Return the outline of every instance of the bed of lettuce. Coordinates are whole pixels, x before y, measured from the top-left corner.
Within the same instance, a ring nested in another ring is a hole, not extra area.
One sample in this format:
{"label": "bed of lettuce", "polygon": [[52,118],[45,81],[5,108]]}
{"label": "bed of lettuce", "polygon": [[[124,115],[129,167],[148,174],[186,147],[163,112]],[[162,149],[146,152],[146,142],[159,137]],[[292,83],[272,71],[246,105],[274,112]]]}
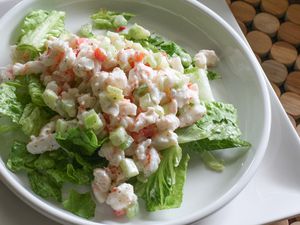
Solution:
{"label": "bed of lettuce", "polygon": [[[35,193],[44,198],[62,203],[64,208],[79,216],[86,218],[93,218],[96,205],[90,192],[82,192],[76,191],[77,187],[83,185],[90,185],[93,178],[93,168],[104,167],[108,164],[105,159],[99,157],[97,153],[102,144],[106,141],[106,137],[98,138],[93,131],[76,128],[72,128],[64,133],[56,133],[56,139],[62,148],[58,150],[35,155],[29,153],[26,148],[26,143],[19,141],[15,141],[11,149],[7,163],[7,167],[14,172],[23,172],[27,173],[30,186]],[[194,151],[199,153],[199,157],[208,168],[217,171],[222,171],[224,167],[221,160],[215,157],[213,153],[214,150],[239,147],[249,148],[250,144],[240,138],[241,134],[237,124],[237,113],[233,105],[220,102],[204,102],[207,109],[207,114],[193,126],[175,130],[179,138],[179,145],[161,151],[162,160],[157,171],[146,180],[132,179],[136,193],[145,201],[147,210],[152,211],[180,207],[182,200],[189,158],[188,151]],[[21,129],[28,138],[32,135],[38,135],[41,129],[56,113],[46,106],[42,98],[44,88],[39,79],[39,74],[30,74],[0,85],[0,115],[12,121],[14,125],[0,125],[0,133],[13,132],[17,129]],[[17,52],[15,61],[27,61],[36,58],[44,49],[45,40],[51,36],[58,37],[67,33],[64,26],[65,12],[38,10],[27,15],[21,27],[21,33],[17,43]],[[164,51],[170,56],[176,55],[180,56],[188,73],[194,70],[191,56],[182,48],[175,43],[153,34],[148,39],[138,40],[144,47],[156,51]],[[114,23],[114,18],[119,15],[123,15],[126,21],[134,16],[131,14],[103,10],[91,16],[93,24],[85,24],[79,32],[84,36],[94,36],[92,28],[114,30],[119,28]],[[62,196],[62,187],[68,183],[72,183],[74,188],[70,189],[67,197]],[[211,79],[215,79],[219,77],[217,73],[210,71],[207,76]]]}

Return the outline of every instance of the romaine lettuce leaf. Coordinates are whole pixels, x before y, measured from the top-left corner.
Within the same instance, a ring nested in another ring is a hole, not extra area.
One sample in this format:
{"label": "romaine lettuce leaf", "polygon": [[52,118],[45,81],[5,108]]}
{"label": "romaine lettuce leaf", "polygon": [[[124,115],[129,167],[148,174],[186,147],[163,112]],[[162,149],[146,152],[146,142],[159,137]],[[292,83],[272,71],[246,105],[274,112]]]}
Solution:
{"label": "romaine lettuce leaf", "polygon": [[162,155],[162,160],[157,171],[148,178],[147,182],[137,181],[135,188],[136,192],[139,196],[145,200],[147,209],[149,211],[153,211],[165,209],[175,208],[180,206],[182,201],[182,197],[183,187],[185,180],[189,156],[187,155],[182,156],[182,152],[179,146],[175,146],[161,151]]}
{"label": "romaine lettuce leaf", "polygon": [[34,161],[39,157],[36,155],[31,154],[27,151],[26,146],[26,144],[21,142],[15,141],[11,149],[7,163],[7,167],[12,171],[15,172],[24,170],[25,171],[31,171],[34,167]]}
{"label": "romaine lettuce leaf", "polygon": [[37,10],[28,14],[25,18],[21,28],[21,35],[16,49],[17,61],[25,62],[29,60],[32,60],[38,56],[40,51],[44,50],[44,44],[47,39],[51,36],[58,37],[64,30],[64,24],[65,12],[57,11],[53,11]]}
{"label": "romaine lettuce leaf", "polygon": [[195,124],[189,127],[177,129],[176,132],[178,136],[178,141],[183,151],[191,150],[200,153],[200,156],[205,164],[210,168],[217,171],[221,171],[223,168],[222,162],[212,155],[209,151],[221,149],[242,147],[243,148],[247,148],[252,147],[250,143],[241,139],[241,132],[238,126],[237,121],[237,114],[236,110],[233,105],[219,102],[207,102],[205,104],[207,111],[206,115],[200,120]]}
{"label": "romaine lettuce leaf", "polygon": [[40,107],[38,107],[31,103],[30,103],[25,106],[25,107],[21,117],[19,121],[19,123],[22,127],[23,132],[27,135],[33,135],[37,136],[39,133],[41,129],[50,119],[52,115],[47,111],[44,109]]}
{"label": "romaine lettuce leaf", "polygon": [[70,151],[79,151],[82,153],[81,154],[90,156],[91,155],[100,147],[97,136],[96,135],[92,130],[82,130],[79,128],[70,128],[64,133],[57,133],[56,135],[56,139],[59,144],[64,148]]}
{"label": "romaine lettuce leaf", "polygon": [[48,107],[44,107],[43,101],[41,98],[42,86],[39,80],[35,76],[30,75],[30,76],[19,77],[13,81],[8,82],[0,84],[0,115],[9,117],[14,123],[21,126],[23,131],[27,135],[37,135],[39,132],[42,126],[46,124],[53,115],[53,113]]}
{"label": "romaine lettuce leaf", "polygon": [[35,193],[44,198],[49,199],[53,199],[59,202],[63,201],[62,200],[61,185],[58,184],[54,182],[46,176],[36,171],[32,171],[28,173],[29,182],[32,189]]}
{"label": "romaine lettuce leaf", "polygon": [[42,97],[42,95],[44,91],[44,89],[40,81],[37,77],[32,75],[33,76],[28,76],[28,91],[31,98],[32,102],[33,103],[38,106],[42,106],[40,107],[46,106],[46,105]]}
{"label": "romaine lettuce leaf", "polygon": [[140,40],[136,40],[134,41],[139,41],[142,46],[148,49],[151,49],[153,52],[164,51],[170,56],[174,56],[175,55],[179,56],[184,67],[187,68],[192,64],[192,58],[184,49],[174,42],[170,41],[168,41],[159,35],[153,34],[147,39]]}
{"label": "romaine lettuce leaf", "polygon": [[16,87],[8,83],[4,83],[0,84],[0,113],[2,116],[6,116],[10,118],[13,122],[18,123],[22,115],[25,105],[24,105],[20,102],[18,97],[16,93]]}
{"label": "romaine lettuce leaf", "polygon": [[221,78],[221,75],[218,73],[214,71],[208,70],[207,72],[207,76],[209,80],[213,80]]}
{"label": "romaine lettuce leaf", "polygon": [[[238,126],[237,119],[237,114],[236,110],[233,105],[219,102],[206,102],[205,105],[207,110],[206,115],[195,124],[189,127],[177,129],[176,132],[178,136],[178,140],[181,145],[184,149],[191,147],[192,149],[201,148],[207,150],[212,150],[228,148],[237,147],[251,147],[250,143],[247,142],[240,139],[241,132]],[[193,146],[192,142],[198,141],[198,144]]]}
{"label": "romaine lettuce leaf", "polygon": [[93,200],[90,192],[84,193],[79,193],[74,190],[71,190],[68,197],[63,203],[64,208],[73,213],[81,217],[86,218],[90,218],[94,217],[95,210],[96,206],[95,202]]}

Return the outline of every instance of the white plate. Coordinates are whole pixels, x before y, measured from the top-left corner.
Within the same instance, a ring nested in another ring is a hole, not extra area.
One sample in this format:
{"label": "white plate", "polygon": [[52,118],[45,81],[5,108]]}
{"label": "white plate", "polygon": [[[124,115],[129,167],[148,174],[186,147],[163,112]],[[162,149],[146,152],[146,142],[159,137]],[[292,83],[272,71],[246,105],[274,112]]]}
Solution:
{"label": "white plate", "polygon": [[[24,2],[9,12],[0,22],[1,43],[0,48],[9,51],[8,46],[16,41],[15,29],[26,13],[33,9],[41,8],[50,9],[54,8],[63,10],[67,12],[67,28],[75,31],[84,23],[88,21],[88,16],[97,9],[102,7],[124,11],[128,11],[138,14],[136,21],[152,30],[157,32],[177,42],[188,49],[196,50],[202,48],[208,48],[215,49],[221,57],[221,62],[218,68],[222,73],[223,79],[215,82],[213,86],[220,99],[234,104],[238,109],[240,121],[240,126],[246,139],[252,143],[253,147],[249,153],[240,157],[234,162],[227,162],[226,169],[221,175],[205,169],[194,156],[191,162],[185,189],[184,201],[181,208],[148,214],[143,211],[139,217],[132,221],[121,221],[128,224],[132,222],[140,224],[181,224],[191,222],[211,213],[229,201],[245,186],[255,171],[263,156],[269,135],[270,121],[269,101],[262,77],[258,76],[259,71],[254,62],[255,58],[247,49],[244,43],[228,25],[211,11],[194,1],[173,1],[171,6],[169,1],[67,1],[57,0],[49,2],[32,0]],[[81,219],[32,194],[26,182],[5,169],[4,163],[1,162],[0,167],[1,173],[8,186],[25,201],[41,212],[57,220],[88,224],[87,221]],[[107,223],[121,222],[99,207],[95,220]],[[4,64],[10,62],[6,54],[1,54],[0,62]],[[5,154],[1,153],[5,162]]]}

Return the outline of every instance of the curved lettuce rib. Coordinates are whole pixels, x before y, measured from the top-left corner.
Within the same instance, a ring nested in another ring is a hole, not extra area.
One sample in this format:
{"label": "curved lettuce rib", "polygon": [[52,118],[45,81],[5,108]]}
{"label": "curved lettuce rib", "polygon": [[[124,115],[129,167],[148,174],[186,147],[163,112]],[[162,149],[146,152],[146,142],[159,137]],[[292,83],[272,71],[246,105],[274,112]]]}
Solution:
{"label": "curved lettuce rib", "polygon": [[200,120],[195,124],[189,127],[177,129],[176,132],[178,136],[178,141],[180,145],[183,150],[192,150],[200,153],[200,155],[204,163],[210,168],[217,171],[221,171],[223,168],[222,163],[212,155],[209,151],[221,149],[242,147],[247,148],[251,147],[250,143],[241,139],[241,132],[237,124],[237,114],[236,110],[233,105],[219,102],[209,102],[205,104],[207,111],[206,115]]}
{"label": "curved lettuce rib", "polygon": [[178,146],[174,146],[169,148],[162,151],[162,160],[157,171],[148,178],[147,182],[138,181],[135,186],[136,194],[145,200],[147,209],[149,211],[155,211],[160,210],[180,207],[182,201],[183,193],[183,188],[185,181],[186,177],[187,165],[190,157],[186,154],[182,157],[182,149]]}
{"label": "curved lettuce rib", "polygon": [[21,35],[18,43],[16,53],[17,61],[26,61],[31,60],[38,56],[39,52],[43,50],[45,41],[51,36],[58,37],[64,30],[64,24],[65,12],[57,11],[52,11],[38,10],[32,12],[26,16],[22,25],[21,31]]}

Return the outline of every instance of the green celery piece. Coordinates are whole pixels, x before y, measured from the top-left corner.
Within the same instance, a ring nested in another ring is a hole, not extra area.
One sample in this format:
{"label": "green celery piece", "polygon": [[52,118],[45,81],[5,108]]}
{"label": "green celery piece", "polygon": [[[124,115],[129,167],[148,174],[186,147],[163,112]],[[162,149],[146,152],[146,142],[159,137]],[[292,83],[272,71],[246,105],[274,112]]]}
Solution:
{"label": "green celery piece", "polygon": [[130,20],[133,16],[134,18],[134,14],[128,13],[126,12],[120,13],[113,11],[102,9],[100,9],[100,11],[92,15],[91,18],[92,19],[94,28],[101,29],[115,29],[119,27],[120,25],[117,21],[116,23],[116,19],[118,16],[122,16],[124,17],[123,19],[124,23],[122,23],[123,27],[125,25],[127,25],[128,20]]}
{"label": "green celery piece", "polygon": [[96,206],[95,202],[93,200],[90,192],[84,193],[79,193],[74,190],[71,190],[68,197],[63,203],[63,207],[67,210],[81,217],[88,219],[94,217],[95,210]]}

